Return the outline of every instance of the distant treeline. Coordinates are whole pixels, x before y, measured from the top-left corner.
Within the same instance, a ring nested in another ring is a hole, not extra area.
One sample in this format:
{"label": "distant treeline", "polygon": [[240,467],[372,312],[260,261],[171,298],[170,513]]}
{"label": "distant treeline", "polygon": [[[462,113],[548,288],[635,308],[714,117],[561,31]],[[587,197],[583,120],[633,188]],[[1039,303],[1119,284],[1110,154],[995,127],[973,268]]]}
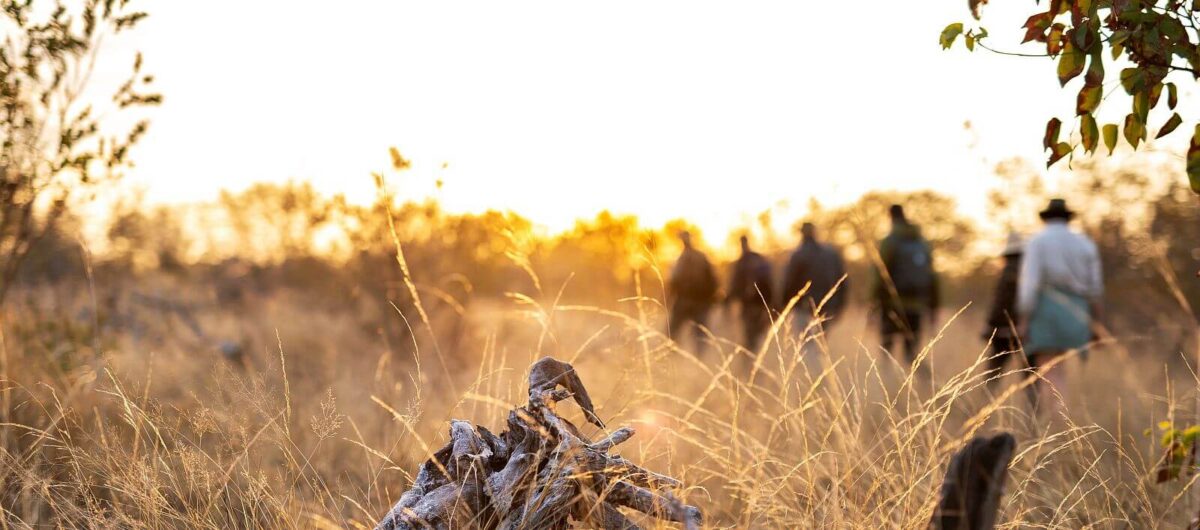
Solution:
{"label": "distant treeline", "polygon": [[[372,205],[351,205],[342,196],[323,196],[306,183],[256,184],[241,192],[226,192],[214,203],[174,206],[147,206],[134,195],[114,206],[102,240],[91,245],[94,274],[116,281],[165,275],[203,282],[223,301],[266,295],[283,288],[299,290],[325,304],[407,304],[408,295],[395,254],[398,240],[415,284],[431,298],[455,304],[472,297],[501,298],[513,292],[539,299],[620,308],[630,297],[662,298],[662,279],[680,249],[674,234],[682,229],[700,233],[684,219],[649,229],[632,216],[602,213],[560,234],[542,234],[530,221],[514,213],[450,214],[435,202],[397,203],[385,193]],[[1080,225],[1098,241],[1103,256],[1113,310],[1145,324],[1162,324],[1161,319],[1188,318],[1181,308],[1200,309],[1200,282],[1193,277],[1200,266],[1200,206],[1184,187],[1154,185],[1179,179],[1150,177],[1157,168],[1079,166],[1066,196],[1080,213]],[[987,227],[960,212],[953,198],[934,191],[868,193],[850,205],[827,207],[813,200],[803,221],[815,222],[824,238],[842,248],[847,259],[853,300],[865,300],[874,245],[886,228],[886,206],[901,202],[934,246],[937,267],[945,277],[945,299],[956,305],[986,302],[997,263],[993,257],[1007,229],[1036,230],[1036,207],[1047,195],[1037,173],[1019,162],[1009,161],[998,166],[999,182],[989,199]],[[78,219],[44,238],[26,262],[21,278],[22,285],[78,280],[84,277]],[[772,231],[772,212],[763,212],[757,224],[733,234],[700,234],[701,247],[722,248],[740,233],[748,233],[757,248],[781,265],[799,235]]]}

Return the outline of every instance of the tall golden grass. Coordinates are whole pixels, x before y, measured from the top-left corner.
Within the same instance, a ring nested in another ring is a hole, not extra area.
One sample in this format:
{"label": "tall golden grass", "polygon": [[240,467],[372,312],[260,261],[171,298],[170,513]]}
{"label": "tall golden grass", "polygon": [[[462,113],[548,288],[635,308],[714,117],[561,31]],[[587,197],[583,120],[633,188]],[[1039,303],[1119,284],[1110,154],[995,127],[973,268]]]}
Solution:
{"label": "tall golden grass", "polygon": [[914,528],[927,526],[948,456],[974,433],[1012,431],[1020,444],[1002,507],[1004,528],[1179,528],[1200,508],[1191,478],[1155,485],[1158,440],[1143,431],[1162,421],[1195,421],[1197,380],[1185,360],[1152,337],[1129,345],[1115,340],[1097,347],[1086,362],[1077,357],[1064,361],[1071,380],[1064,416],[1030,414],[1020,386],[1035,377],[1016,366],[990,387],[982,374],[985,345],[977,336],[979,315],[970,307],[946,322],[923,353],[928,372],[901,366],[877,348],[867,313],[857,308],[828,328],[793,329],[789,319],[779,320],[762,352],[749,352],[725,337],[737,337],[733,315],[718,315],[705,351],[662,335],[662,303],[634,296],[618,311],[522,297],[503,303],[473,305],[467,318],[469,337],[451,358],[437,344],[450,340],[435,322],[412,322],[413,344],[385,344],[369,325],[288,291],[249,301],[236,311],[209,310],[197,316],[209,330],[238,330],[263,338],[242,365],[227,362],[209,348],[183,338],[187,332],[165,315],[145,308],[134,311],[138,324],[119,326],[89,312],[95,299],[84,292],[45,294],[55,306],[27,304],[5,314],[1,329],[0,528],[84,527],[173,528],[371,528],[406,488],[420,462],[444,442],[450,418],[460,418],[501,431],[508,409],[524,401],[524,369],[546,354],[575,363],[608,425],[638,428],[623,456],[684,480],[683,497],[702,508],[713,528]]}

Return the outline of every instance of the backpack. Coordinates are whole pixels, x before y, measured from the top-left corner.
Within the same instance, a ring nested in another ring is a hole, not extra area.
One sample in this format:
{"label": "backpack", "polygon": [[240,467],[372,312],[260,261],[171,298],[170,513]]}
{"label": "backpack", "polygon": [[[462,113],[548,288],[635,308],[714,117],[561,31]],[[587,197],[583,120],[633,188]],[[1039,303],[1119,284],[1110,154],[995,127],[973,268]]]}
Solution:
{"label": "backpack", "polygon": [[891,259],[888,270],[897,292],[902,296],[924,296],[928,294],[934,283],[934,274],[932,268],[931,252],[927,243],[919,238],[898,238],[894,243]]}

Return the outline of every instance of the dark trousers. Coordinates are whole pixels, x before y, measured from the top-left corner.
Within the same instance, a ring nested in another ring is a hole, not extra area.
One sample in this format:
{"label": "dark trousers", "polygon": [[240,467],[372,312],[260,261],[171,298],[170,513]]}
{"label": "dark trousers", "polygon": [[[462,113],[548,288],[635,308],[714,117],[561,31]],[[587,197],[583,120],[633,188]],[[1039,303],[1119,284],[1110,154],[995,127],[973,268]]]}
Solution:
{"label": "dark trousers", "polygon": [[1006,362],[1011,358],[1016,358],[1022,360],[1020,349],[1020,342],[1018,338],[1010,336],[1008,337],[997,336],[992,338],[990,354],[986,364],[987,367],[985,373],[989,383],[1001,375]]}
{"label": "dark trousers", "polygon": [[678,299],[673,303],[669,312],[668,335],[678,342],[681,338],[679,334],[682,327],[689,323],[693,325],[693,332],[696,343],[697,352],[704,350],[705,335],[701,327],[707,327],[708,312],[711,304],[687,299]]}
{"label": "dark trousers", "polygon": [[922,311],[909,308],[885,308],[882,315],[881,330],[881,341],[884,348],[890,353],[895,353],[894,349],[897,337],[901,339],[903,344],[905,359],[909,364],[915,363],[918,353],[922,316]]}
{"label": "dark trousers", "polygon": [[741,318],[743,330],[744,344],[743,344],[746,349],[756,353],[762,345],[763,337],[771,325],[770,315],[765,307],[761,307],[761,301],[758,305],[754,305],[743,303],[741,307]]}

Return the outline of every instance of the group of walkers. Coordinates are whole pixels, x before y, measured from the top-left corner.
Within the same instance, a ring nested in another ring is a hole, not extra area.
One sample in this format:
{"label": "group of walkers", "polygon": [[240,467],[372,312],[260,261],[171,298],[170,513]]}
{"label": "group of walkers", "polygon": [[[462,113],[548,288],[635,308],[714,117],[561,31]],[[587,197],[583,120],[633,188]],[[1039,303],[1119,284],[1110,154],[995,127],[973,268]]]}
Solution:
{"label": "group of walkers", "polygon": [[[1002,254],[1004,261],[983,335],[991,343],[992,353],[988,360],[989,378],[997,379],[1007,359],[1017,357],[1033,369],[1041,368],[1065,352],[1084,349],[1093,340],[1093,324],[1102,317],[1103,284],[1097,246],[1084,235],[1067,228],[1074,214],[1062,199],[1053,199],[1040,214],[1044,228],[1026,242],[1017,233],[1010,233]],[[733,264],[724,304],[739,306],[744,347],[753,352],[759,349],[775,315],[794,300],[792,329],[800,333],[818,325],[824,330],[844,312],[850,288],[840,251],[819,239],[816,225],[806,222],[801,229],[802,240],[787,262],[778,293],[771,262],[751,248],[747,237],[741,237],[741,255]],[[924,327],[937,328],[940,299],[939,277],[934,267],[933,249],[917,225],[909,221],[901,204],[889,207],[891,231],[877,244],[871,292],[872,309],[879,319],[882,348],[891,354],[899,341],[908,364],[917,363]],[[680,234],[684,250],[669,275],[669,335],[675,339],[687,324],[693,325],[697,349],[703,349],[708,312],[719,300],[720,285],[713,266],[685,232]],[[1043,375],[1059,393],[1065,391],[1062,370],[1048,370]],[[1031,396],[1036,404],[1047,389],[1045,385],[1031,385]]]}
{"label": "group of walkers", "polygon": [[[817,239],[815,226],[807,222],[802,228],[803,240],[790,259],[785,272],[781,297],[776,298],[772,266],[765,257],[751,249],[748,238],[741,236],[741,255],[733,264],[728,288],[724,300],[725,306],[739,305],[744,342],[747,349],[757,350],[772,322],[772,312],[777,311],[798,295],[798,308],[792,312],[806,324],[821,310],[826,319],[839,314],[844,306],[848,289],[844,281],[845,271],[840,252]],[[668,330],[669,336],[678,338],[684,325],[693,325],[697,350],[703,350],[709,310],[718,301],[719,284],[714,268],[706,256],[693,246],[689,232],[681,232],[680,238],[684,248],[670,275],[668,289],[670,307]]]}
{"label": "group of walkers", "polygon": [[1069,229],[1068,224],[1075,214],[1062,199],[1053,199],[1040,214],[1044,228],[1025,243],[1017,233],[1010,234],[1004,252],[1004,263],[983,337],[991,341],[992,353],[989,359],[989,371],[996,379],[1009,357],[1016,357],[1029,368],[1040,371],[1050,385],[1036,384],[1029,387],[1032,403],[1062,403],[1045,395],[1054,390],[1064,395],[1067,389],[1063,370],[1051,368],[1057,358],[1072,350],[1085,354],[1104,318],[1103,296],[1104,290],[1100,257],[1096,245],[1084,235]]}

